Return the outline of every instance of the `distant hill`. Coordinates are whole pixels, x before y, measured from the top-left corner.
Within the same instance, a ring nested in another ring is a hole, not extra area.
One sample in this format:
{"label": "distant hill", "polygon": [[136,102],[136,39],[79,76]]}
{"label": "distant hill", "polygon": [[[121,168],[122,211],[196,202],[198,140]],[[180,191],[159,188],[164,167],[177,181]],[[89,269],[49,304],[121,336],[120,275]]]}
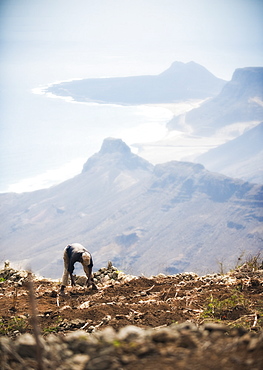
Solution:
{"label": "distant hill", "polygon": [[43,190],[21,194],[0,194],[0,209],[1,221],[0,230],[1,240],[0,261],[8,259],[14,263],[31,267],[34,271],[49,277],[60,277],[62,270],[62,250],[69,242],[79,242],[86,246],[93,254],[96,270],[111,260],[118,269],[124,269],[129,273],[150,275],[160,273],[175,273],[189,270],[203,273],[218,270],[218,262],[233,264],[238,256],[244,251],[255,253],[262,247],[262,221],[263,187],[209,172],[202,165],[184,162],[171,162],[154,166],[132,153],[127,145],[120,139],[105,139],[100,151],[89,159],[85,165],[81,174],[59,185]]}
{"label": "distant hill", "polygon": [[191,99],[201,99],[217,95],[225,84],[225,81],[216,77],[206,69],[197,63],[191,62],[188,63],[174,62],[169,69],[158,75],[138,76],[111,78],[97,78],[78,80],[74,80],[70,82],[64,82],[50,86],[47,91],[59,96],[71,96],[74,100],[79,101],[122,104],[166,103]]}
{"label": "distant hill", "polygon": [[207,169],[225,174],[229,176],[240,178],[247,181],[259,183],[263,184],[263,122],[252,129],[247,131],[242,135],[216,148],[212,149],[196,158],[196,162],[204,164]]}
{"label": "distant hill", "polygon": [[[219,95],[208,101],[198,108],[192,110],[184,115],[184,123],[192,128],[194,134],[205,136],[209,136],[215,133],[221,129],[236,124],[252,121],[262,122],[263,118],[263,67],[246,67],[248,68],[237,69],[234,73],[231,81],[226,83]],[[181,128],[182,117],[180,116],[172,119],[168,124],[170,130]],[[234,125],[233,130],[237,129]]]}

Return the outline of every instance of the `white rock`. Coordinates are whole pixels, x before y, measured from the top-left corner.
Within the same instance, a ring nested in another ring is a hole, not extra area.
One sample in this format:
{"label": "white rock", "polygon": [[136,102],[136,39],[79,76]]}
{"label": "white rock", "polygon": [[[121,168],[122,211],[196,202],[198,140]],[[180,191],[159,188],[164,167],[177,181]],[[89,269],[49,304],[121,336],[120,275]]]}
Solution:
{"label": "white rock", "polygon": [[144,333],[143,329],[140,328],[132,325],[128,325],[128,326],[121,328],[117,336],[117,337],[120,341],[124,340],[127,341],[131,341],[136,339],[142,337]]}
{"label": "white rock", "polygon": [[78,306],[78,309],[84,309],[89,307],[90,305],[90,301],[86,301],[84,302]]}

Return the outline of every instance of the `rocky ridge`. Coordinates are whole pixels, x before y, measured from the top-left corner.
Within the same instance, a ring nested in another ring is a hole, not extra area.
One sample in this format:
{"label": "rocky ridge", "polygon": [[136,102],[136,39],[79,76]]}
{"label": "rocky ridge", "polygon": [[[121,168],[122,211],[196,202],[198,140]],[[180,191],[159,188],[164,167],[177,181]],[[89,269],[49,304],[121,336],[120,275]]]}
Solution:
{"label": "rocky ridge", "polygon": [[30,266],[35,273],[52,278],[59,278],[63,268],[62,249],[69,243],[77,241],[85,246],[92,254],[96,269],[107,264],[110,259],[118,268],[136,275],[143,273],[146,277],[157,273],[174,274],[184,271],[194,271],[201,275],[217,269],[217,261],[223,260],[231,267],[241,248],[251,254],[261,250],[263,234],[262,223],[263,187],[207,171],[202,165],[185,162],[172,161],[154,166],[131,152],[130,148],[120,139],[109,138],[104,140],[101,150],[88,159],[81,174],[56,186],[35,192],[19,194],[0,194],[1,201],[0,208],[2,222],[0,226],[1,241],[0,260],[8,259],[20,266]]}
{"label": "rocky ridge", "polygon": [[202,276],[189,272],[173,275],[159,275],[149,278],[127,275],[117,269],[111,263],[93,274],[98,287],[97,293],[85,287],[85,277],[77,277],[77,286],[73,288],[68,287],[65,296],[59,295],[59,281],[41,278],[33,276],[38,325],[41,334],[37,334],[32,323],[33,316],[28,297],[28,282],[31,278],[29,272],[16,270],[7,265],[0,273],[1,329],[0,346],[1,369],[128,369],[175,369],[261,369],[263,362],[263,266],[256,268],[251,264],[245,264],[226,274],[213,274]]}
{"label": "rocky ridge", "polygon": [[195,135],[210,136],[221,130],[228,130],[229,134],[232,132],[233,137],[237,137],[235,133],[237,126],[241,123],[246,124],[253,121],[260,123],[263,118],[263,105],[262,107],[263,91],[262,85],[263,77],[263,67],[248,67],[237,69],[233,75],[231,81],[227,82],[219,94],[215,97],[207,101],[199,107],[192,110],[186,113],[185,117],[181,116],[174,117],[167,125],[170,130],[182,129],[181,123],[183,118],[185,127],[190,126]]}

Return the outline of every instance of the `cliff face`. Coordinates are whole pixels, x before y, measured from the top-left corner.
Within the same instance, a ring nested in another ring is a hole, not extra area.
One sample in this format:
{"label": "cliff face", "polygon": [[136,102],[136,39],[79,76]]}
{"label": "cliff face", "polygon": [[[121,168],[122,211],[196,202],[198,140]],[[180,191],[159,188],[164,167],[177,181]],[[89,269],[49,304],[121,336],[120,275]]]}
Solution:
{"label": "cliff face", "polygon": [[203,163],[208,170],[222,173],[228,176],[239,178],[251,182],[263,184],[263,170],[262,166],[263,158],[263,122],[235,139],[230,141],[199,156],[194,160],[199,163]]}
{"label": "cliff face", "polygon": [[234,73],[231,81],[225,85],[222,91],[222,94],[229,97],[233,96],[233,99],[238,99],[241,101],[245,101],[250,98],[257,97],[263,99],[263,67],[247,67],[243,68],[237,69]]}
{"label": "cliff face", "polygon": [[[196,135],[209,136],[215,133],[219,130],[230,126],[236,123],[240,123],[250,121],[256,121],[261,122],[263,119],[263,67],[249,67],[248,68],[238,69],[234,72],[233,76],[230,82],[226,83],[221,92],[214,98],[204,103],[201,107],[194,109],[185,115],[185,123],[191,127]],[[176,129],[180,120],[180,117],[176,117],[167,125],[171,129]]]}

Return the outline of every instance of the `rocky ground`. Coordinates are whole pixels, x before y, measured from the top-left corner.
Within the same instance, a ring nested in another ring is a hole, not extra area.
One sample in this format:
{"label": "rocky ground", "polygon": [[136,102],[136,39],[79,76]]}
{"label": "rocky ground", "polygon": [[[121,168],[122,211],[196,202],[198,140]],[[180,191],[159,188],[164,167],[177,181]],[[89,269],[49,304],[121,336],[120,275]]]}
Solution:
{"label": "rocky ground", "polygon": [[77,287],[68,287],[64,296],[59,295],[59,282],[35,277],[25,271],[16,271],[7,265],[0,273],[0,309],[1,313],[0,326],[0,347],[1,369],[126,369],[217,369],[263,369],[263,270],[246,264],[228,274],[199,276],[193,273],[186,273],[168,276],[160,275],[149,278],[129,276],[119,271],[110,264],[94,274],[98,289],[97,291],[85,287],[85,277],[77,277]]}

